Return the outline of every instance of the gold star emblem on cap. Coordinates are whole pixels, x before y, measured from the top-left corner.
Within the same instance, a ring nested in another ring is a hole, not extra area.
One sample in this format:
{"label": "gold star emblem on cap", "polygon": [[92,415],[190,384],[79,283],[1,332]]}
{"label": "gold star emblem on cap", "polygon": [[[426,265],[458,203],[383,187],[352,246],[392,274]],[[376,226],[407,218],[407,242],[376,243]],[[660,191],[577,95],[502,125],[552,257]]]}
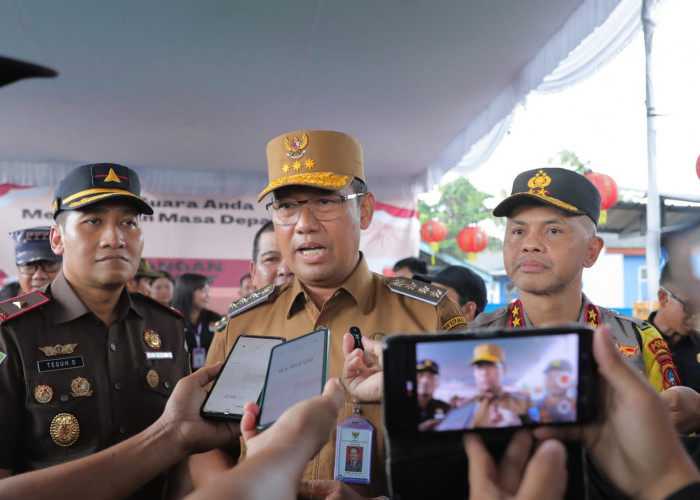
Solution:
{"label": "gold star emblem on cap", "polygon": [[285,173],[289,173],[290,169],[290,165],[288,163],[284,163],[282,167],[282,171]]}
{"label": "gold star emblem on cap", "polygon": [[308,170],[312,170],[315,166],[315,161],[312,159],[307,159],[305,162],[305,166]]}
{"label": "gold star emblem on cap", "polygon": [[293,163],[293,169],[296,171],[300,171],[302,167],[302,165],[301,161],[297,160]]}
{"label": "gold star emblem on cap", "polygon": [[110,169],[107,176],[105,177],[104,182],[112,182],[121,183],[120,179],[118,177],[115,172],[113,168],[110,168]]}

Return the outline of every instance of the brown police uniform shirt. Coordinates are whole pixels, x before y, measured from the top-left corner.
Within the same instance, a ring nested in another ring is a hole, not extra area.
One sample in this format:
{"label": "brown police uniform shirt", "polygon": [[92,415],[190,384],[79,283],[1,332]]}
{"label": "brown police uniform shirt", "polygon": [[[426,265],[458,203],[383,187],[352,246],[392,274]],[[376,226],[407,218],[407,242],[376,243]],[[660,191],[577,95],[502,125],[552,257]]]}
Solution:
{"label": "brown police uniform shirt", "polygon": [[[261,303],[230,318],[226,330],[216,334],[209,351],[207,365],[224,359],[240,334],[282,336],[289,340],[310,332],[323,325],[331,331],[329,377],[340,377],[344,362],[342,338],[352,325],[359,327],[364,336],[378,338],[387,333],[409,333],[453,329],[465,329],[466,322],[457,303],[443,295],[435,305],[392,291],[389,287],[390,283],[402,283],[414,289],[433,290],[436,288],[413,280],[389,278],[371,272],[363,256],[357,267],[339,290],[318,310],[296,278],[292,284],[278,287]],[[380,404],[361,404],[362,416],[375,427],[372,463],[371,484],[367,486],[350,485],[362,494],[372,496],[387,493],[385,466],[385,445],[381,425]],[[331,440],[310,463],[305,473],[305,479],[333,479],[335,446],[335,431]],[[352,402],[348,397],[338,419],[338,423],[352,415]]]}
{"label": "brown police uniform shirt", "polygon": [[[679,385],[677,372],[667,345],[657,330],[646,321],[633,317],[621,314],[616,311],[594,305],[584,294],[582,306],[577,322],[595,327],[602,323],[610,326],[615,344],[627,364],[639,373],[644,374],[653,387],[659,392],[672,386]],[[473,328],[520,328],[533,326],[522,306],[520,300],[488,313],[482,313],[469,325]]]}
{"label": "brown police uniform shirt", "polygon": [[[131,437],[146,428],[160,416],[168,398],[179,379],[189,373],[189,360],[184,348],[184,328],[179,314],[140,294],[130,294],[124,290],[117,305],[118,319],[109,328],[83,304],[60,272],[42,292],[51,300],[6,320],[0,327],[0,352],[4,354],[0,367],[0,468],[10,469],[17,473],[39,469],[89,455]],[[140,490],[142,498],[157,498],[164,485],[162,477]],[[5,303],[0,306],[5,313],[12,312],[13,305]],[[79,427],[79,436],[71,445],[71,436]],[[58,414],[67,414],[56,419],[53,432],[52,423]]]}

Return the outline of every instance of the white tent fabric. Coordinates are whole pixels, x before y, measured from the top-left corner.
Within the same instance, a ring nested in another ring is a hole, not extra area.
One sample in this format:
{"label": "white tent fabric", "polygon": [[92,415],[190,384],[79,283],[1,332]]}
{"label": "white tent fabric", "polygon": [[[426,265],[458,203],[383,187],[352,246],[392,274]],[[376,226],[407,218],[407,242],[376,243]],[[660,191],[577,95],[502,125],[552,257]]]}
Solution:
{"label": "white tent fabric", "polygon": [[[549,91],[569,85],[598,68],[613,56],[639,28],[639,11],[641,0],[583,0],[561,27],[524,67],[515,73],[508,83],[493,100],[485,104],[483,111],[470,121],[453,141],[444,149],[437,159],[417,173],[408,172],[404,175],[397,175],[401,165],[385,175],[376,175],[369,186],[382,198],[408,198],[432,188],[445,173],[459,164],[461,169],[468,170],[482,162],[493,149],[507,129],[509,117],[514,107],[525,99],[528,93],[538,88]],[[240,195],[257,193],[266,182],[265,171],[218,170],[170,168],[165,164],[153,168],[130,164],[140,173],[143,187],[149,191],[185,194]],[[41,186],[53,184],[71,168],[79,164],[66,161],[17,161],[0,157],[0,183]],[[576,48],[582,39],[592,32],[584,47]],[[559,63],[572,53],[563,65]],[[490,57],[485,49],[483,58]],[[484,136],[488,137],[474,147]]]}

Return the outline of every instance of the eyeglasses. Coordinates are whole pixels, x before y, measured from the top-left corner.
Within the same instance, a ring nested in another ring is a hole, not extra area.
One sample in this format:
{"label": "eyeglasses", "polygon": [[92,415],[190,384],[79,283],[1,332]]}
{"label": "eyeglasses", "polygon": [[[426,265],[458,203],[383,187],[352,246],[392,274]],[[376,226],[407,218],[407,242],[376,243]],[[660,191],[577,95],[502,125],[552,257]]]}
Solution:
{"label": "eyeglasses", "polygon": [[684,312],[688,313],[692,313],[694,312],[692,306],[686,301],[680,298],[672,292],[661,285],[659,288],[665,292],[674,299],[680,304],[682,305],[683,309]]}
{"label": "eyeglasses", "polygon": [[42,271],[46,273],[57,273],[61,266],[61,262],[42,260],[38,261],[27,263],[18,264],[17,266],[20,273],[27,275],[32,275],[36,272],[39,267],[41,267]]}
{"label": "eyeglasses", "polygon": [[309,210],[318,221],[329,221],[338,218],[342,213],[344,201],[357,198],[364,196],[364,193],[356,193],[348,195],[326,195],[321,197],[305,200],[274,201],[265,205],[273,224],[288,225],[295,224],[298,220],[301,210],[302,204],[306,204]]}

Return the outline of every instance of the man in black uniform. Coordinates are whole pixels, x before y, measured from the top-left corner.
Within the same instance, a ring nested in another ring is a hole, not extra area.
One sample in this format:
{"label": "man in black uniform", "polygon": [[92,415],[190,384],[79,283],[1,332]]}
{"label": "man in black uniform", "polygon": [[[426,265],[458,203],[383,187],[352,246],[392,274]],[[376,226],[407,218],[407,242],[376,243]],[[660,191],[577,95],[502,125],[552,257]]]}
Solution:
{"label": "man in black uniform", "polygon": [[[89,455],[126,439],[142,431],[160,416],[177,381],[189,372],[188,358],[185,351],[181,316],[151,298],[126,292],[125,284],[136,273],[144,242],[139,214],[152,214],[153,210],[140,196],[140,185],[136,173],[124,166],[112,164],[95,164],[78,167],[68,174],[56,188],[53,209],[56,225],[51,228],[50,242],[55,254],[63,256],[63,271],[47,286],[22,297],[0,303],[0,427],[4,435],[0,445],[0,478],[53,465]],[[165,486],[162,475],[139,491],[139,497],[160,498]]]}
{"label": "man in black uniform", "polygon": [[416,366],[417,378],[417,395],[419,410],[419,430],[427,430],[431,429],[440,423],[450,409],[450,405],[440,400],[432,398],[434,393],[439,384],[439,367],[437,363],[431,360],[423,360],[418,362]]}
{"label": "man in black uniform", "polygon": [[61,268],[62,257],[53,253],[49,240],[50,226],[41,226],[11,232],[11,236],[15,241],[15,257],[18,273],[18,281],[21,289],[20,293],[28,293],[33,290],[39,289],[53,280]]}

